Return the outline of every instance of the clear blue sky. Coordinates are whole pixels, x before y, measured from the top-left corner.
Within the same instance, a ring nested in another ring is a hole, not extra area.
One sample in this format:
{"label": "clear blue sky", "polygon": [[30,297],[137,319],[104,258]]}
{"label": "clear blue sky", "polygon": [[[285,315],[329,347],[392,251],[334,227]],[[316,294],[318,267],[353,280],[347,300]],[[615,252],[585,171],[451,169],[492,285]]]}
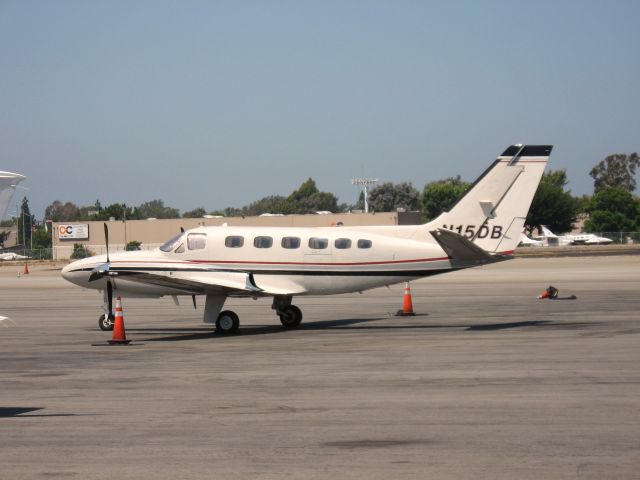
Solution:
{"label": "clear blue sky", "polygon": [[82,204],[123,202],[134,205],[157,198],[182,211],[202,206],[209,210],[242,205],[270,194],[288,194],[311,176],[322,190],[335,193],[341,202],[354,203],[359,193],[350,183],[352,176],[375,176],[386,182],[410,181],[421,190],[426,182],[458,174],[471,181],[510,143],[554,143],[551,169],[566,168],[573,193],[593,193],[589,169],[609,153],[640,151],[640,1],[158,1],[59,1],[0,0],[0,169],[26,174],[26,194],[37,219],[54,199]]}

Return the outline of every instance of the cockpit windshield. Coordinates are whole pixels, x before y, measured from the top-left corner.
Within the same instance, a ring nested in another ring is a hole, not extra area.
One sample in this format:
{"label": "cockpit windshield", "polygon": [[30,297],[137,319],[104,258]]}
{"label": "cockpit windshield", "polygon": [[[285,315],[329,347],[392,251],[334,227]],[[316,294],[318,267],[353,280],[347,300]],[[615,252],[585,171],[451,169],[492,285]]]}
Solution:
{"label": "cockpit windshield", "polygon": [[161,251],[168,252],[170,252],[174,250],[180,245],[182,241],[183,233],[181,232],[173,237],[169,240],[159,247]]}

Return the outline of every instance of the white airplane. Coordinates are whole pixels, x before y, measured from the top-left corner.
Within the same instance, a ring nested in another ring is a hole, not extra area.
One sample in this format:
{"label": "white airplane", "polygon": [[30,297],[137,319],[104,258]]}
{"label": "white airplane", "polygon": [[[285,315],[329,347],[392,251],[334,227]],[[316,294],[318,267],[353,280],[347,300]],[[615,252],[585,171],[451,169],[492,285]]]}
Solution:
{"label": "white airplane", "polygon": [[557,245],[561,246],[570,245],[585,245],[606,244],[613,243],[613,240],[605,237],[600,237],[594,234],[580,234],[574,235],[570,234],[562,235],[557,235],[550,231],[545,225],[541,226],[543,234],[540,238],[546,245]]}
{"label": "white airplane", "polygon": [[0,253],[0,261],[7,261],[18,260],[29,259],[30,257],[22,255],[17,254],[13,252],[7,252],[3,253]]}
{"label": "white airplane", "polygon": [[3,219],[7,209],[18,183],[25,179],[26,177],[19,174],[8,172],[0,171],[0,220]]}
{"label": "white airplane", "polygon": [[[552,149],[546,145],[514,145],[507,148],[450,210],[425,225],[402,226],[286,228],[278,227],[201,227],[180,233],[155,250],[110,253],[76,261],[63,268],[62,277],[79,286],[104,291],[105,312],[99,319],[100,329],[113,329],[113,295],[154,297],[183,295],[192,296],[194,307],[196,295],[205,295],[204,322],[214,324],[218,333],[231,333],[238,331],[239,319],[234,312],[222,309],[227,297],[273,297],[272,307],[285,328],[296,328],[302,320],[302,311],[292,303],[292,297],[300,295],[325,295],[355,292],[510,259],[518,243],[529,208]],[[108,231],[105,223],[105,236],[108,250]]]}
{"label": "white airplane", "polygon": [[529,237],[523,232],[522,232],[520,237],[519,246],[532,247],[540,247],[544,246],[544,242],[539,240],[535,240]]}

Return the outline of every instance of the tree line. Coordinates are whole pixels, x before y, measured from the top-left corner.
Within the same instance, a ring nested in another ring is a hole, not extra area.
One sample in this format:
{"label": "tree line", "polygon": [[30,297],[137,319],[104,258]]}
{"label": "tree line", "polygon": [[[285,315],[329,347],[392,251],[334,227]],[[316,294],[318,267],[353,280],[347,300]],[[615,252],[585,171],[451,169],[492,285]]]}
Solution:
{"label": "tree line", "polygon": [[[566,170],[554,170],[544,173],[526,220],[529,231],[544,225],[557,232],[569,232],[580,215],[586,218],[584,226],[586,232],[601,232],[636,231],[640,229],[640,198],[634,195],[636,187],[635,173],[640,161],[638,153],[609,155],[593,167],[589,173],[594,181],[594,195],[573,196],[567,188],[568,180]],[[71,202],[55,201],[45,209],[44,220],[56,222],[103,220],[128,220],[154,218],[200,218],[207,214],[229,216],[254,216],[264,214],[306,214],[324,211],[336,213],[364,209],[364,195],[354,205],[338,204],[338,199],[333,193],[320,191],[313,179],[309,178],[288,196],[270,195],[239,208],[230,207],[208,213],[203,206],[180,214],[179,210],[165,205],[162,200],[156,199],[134,206],[116,203],[103,207],[98,199],[92,206],[80,207]],[[380,184],[370,190],[368,200],[370,210],[380,212],[401,210],[410,211],[421,211],[425,221],[436,218],[441,212],[449,209],[472,185],[457,176],[427,183],[421,193],[409,182],[394,183],[388,182]],[[52,246],[50,236],[29,211],[28,198],[24,197],[18,219],[18,244],[43,248]],[[0,246],[3,246],[6,231],[0,231]]]}

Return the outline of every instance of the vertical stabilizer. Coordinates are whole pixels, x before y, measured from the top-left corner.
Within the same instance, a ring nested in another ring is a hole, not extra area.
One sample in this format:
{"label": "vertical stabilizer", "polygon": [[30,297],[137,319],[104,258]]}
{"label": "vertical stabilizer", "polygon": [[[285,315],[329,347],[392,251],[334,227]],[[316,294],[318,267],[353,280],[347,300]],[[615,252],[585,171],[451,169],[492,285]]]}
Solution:
{"label": "vertical stabilizer", "polygon": [[469,190],[448,212],[444,212],[433,221],[425,225],[427,232],[439,228],[445,228],[465,236],[479,247],[488,252],[501,253],[513,251],[519,242],[524,223],[552,149],[551,145],[512,145],[477,179]]}

